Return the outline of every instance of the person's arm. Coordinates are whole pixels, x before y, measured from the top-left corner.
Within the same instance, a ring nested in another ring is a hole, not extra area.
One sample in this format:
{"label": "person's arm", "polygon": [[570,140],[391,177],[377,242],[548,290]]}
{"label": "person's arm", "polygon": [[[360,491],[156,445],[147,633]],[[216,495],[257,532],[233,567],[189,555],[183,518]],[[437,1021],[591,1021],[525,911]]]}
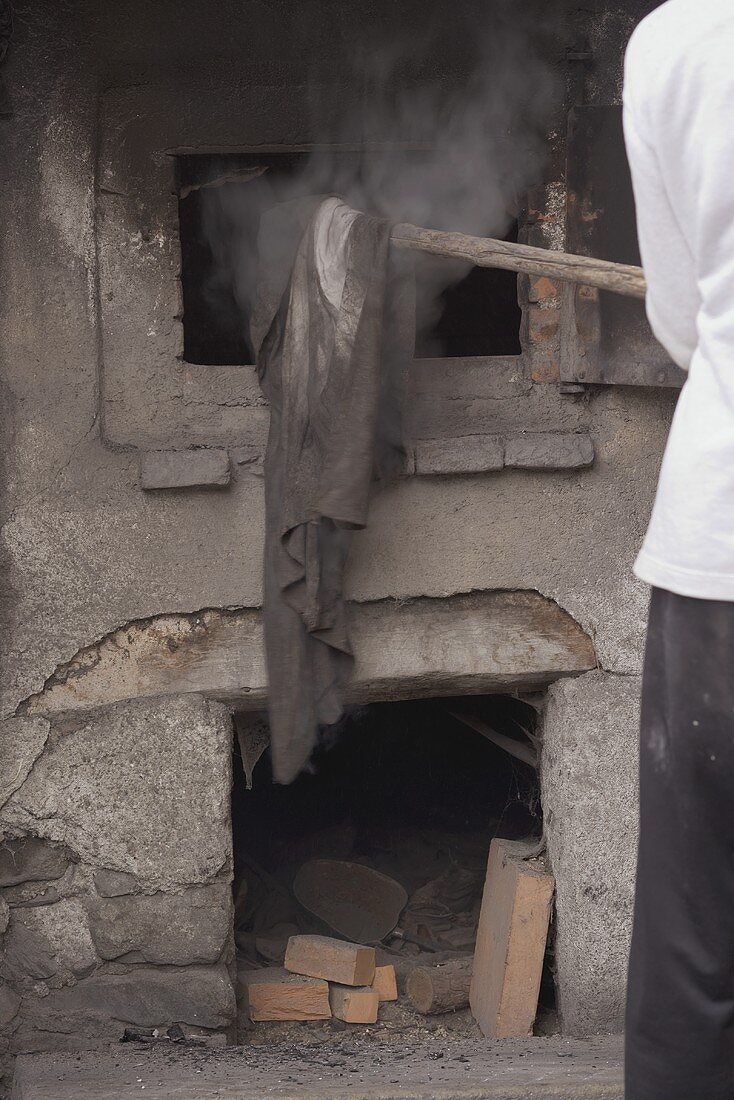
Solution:
{"label": "person's arm", "polygon": [[677,364],[687,370],[698,342],[696,323],[700,302],[693,256],[675,216],[666,188],[657,155],[647,134],[642,110],[645,94],[644,54],[638,52],[633,38],[627,57],[625,70],[624,115],[625,137],[635,196],[640,253],[648,284],[647,313],[654,334]]}

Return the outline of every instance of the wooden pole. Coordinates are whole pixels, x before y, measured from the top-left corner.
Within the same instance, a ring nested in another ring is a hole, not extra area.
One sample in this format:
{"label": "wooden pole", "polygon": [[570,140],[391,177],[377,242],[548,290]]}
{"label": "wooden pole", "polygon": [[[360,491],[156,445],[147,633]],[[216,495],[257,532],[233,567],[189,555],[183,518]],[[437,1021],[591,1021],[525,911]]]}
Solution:
{"label": "wooden pole", "polygon": [[428,252],[434,255],[462,259],[476,266],[496,268],[582,284],[643,300],[646,293],[646,283],[642,268],[505,241],[426,229],[406,223],[399,223],[392,228],[391,241],[399,248]]}

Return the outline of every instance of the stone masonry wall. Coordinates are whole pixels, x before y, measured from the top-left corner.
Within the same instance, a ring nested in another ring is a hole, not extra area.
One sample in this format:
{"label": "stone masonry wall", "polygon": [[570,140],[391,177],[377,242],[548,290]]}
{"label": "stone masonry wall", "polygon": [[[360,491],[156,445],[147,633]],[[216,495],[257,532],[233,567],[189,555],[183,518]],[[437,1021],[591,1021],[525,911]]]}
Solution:
{"label": "stone masonry wall", "polygon": [[[317,59],[321,78],[356,94],[347,64],[356,29],[398,23],[403,33],[425,25],[424,0],[319,0],[319,4],[132,0],[121,21],[119,5],[91,0],[27,0],[3,73],[12,114],[0,118],[0,432],[0,576],[0,831],[0,927],[5,927],[0,992],[0,1048],[4,1053],[117,1038],[125,1024],[179,1021],[217,1031],[227,1030],[235,1012],[229,976],[229,788],[231,733],[227,709],[193,695],[125,701],[100,709],[30,719],[23,710],[61,668],[74,667],[83,697],[83,666],[99,642],[166,617],[260,607],[264,494],[257,464],[246,459],[260,444],[268,416],[248,374],[161,360],[157,378],[155,340],[179,324],[174,310],[162,310],[150,332],[120,306],[98,261],[100,239],[112,240],[111,265],[131,255],[155,291],[160,259],[176,255],[172,227],[147,220],[146,173],[167,164],[168,147],[117,180],[96,177],[101,143],[116,149],[116,131],[100,133],[102,99],[115,92],[123,124],[149,115],[124,108],[148,91],[151,116],[165,86],[184,117],[200,117],[201,89],[236,100],[239,84],[259,88],[246,122],[253,141],[299,144],[319,136],[286,120]],[[528,432],[581,437],[594,448],[591,466],[537,470],[504,464],[482,473],[408,477],[374,500],[368,529],[356,536],[346,595],[360,603],[496,591],[534,591],[561,606],[593,641],[606,701],[590,719],[572,685],[560,685],[549,710],[544,789],[550,848],[557,880],[561,1004],[573,1030],[617,1027],[624,983],[621,948],[601,960],[599,945],[628,930],[634,791],[634,684],[640,671],[647,593],[629,571],[645,527],[675,394],[614,387],[564,397],[557,386],[558,328],[556,287],[536,281],[524,288],[526,356],[502,361],[432,361],[416,365],[410,412],[417,437],[451,441],[495,435],[514,440]],[[111,341],[139,423],[186,425],[165,447],[206,446],[208,429],[229,433],[232,475],[216,487],[147,492],[141,487],[139,445],[104,368]],[[594,102],[617,102],[624,39],[649,3],[584,4],[598,58],[588,88]],[[533,242],[562,247],[563,169],[557,157],[544,190],[532,197]],[[608,897],[599,893],[589,936],[581,935],[589,867],[600,849],[611,851]],[[479,18],[487,0],[460,0],[436,15],[442,77],[449,76],[449,34],[461,11]],[[602,792],[609,810],[602,819],[575,792]],[[597,681],[585,676],[578,685],[596,699]],[[260,432],[256,441],[243,428],[245,411]],[[273,137],[271,109],[287,122]],[[598,966],[595,982],[576,980]]]}
{"label": "stone masonry wall", "polygon": [[126,1025],[165,1026],[177,1023],[202,1032],[227,1032],[234,1023],[235,1007],[230,968],[233,961],[231,876],[230,783],[232,723],[226,708],[189,696],[126,704],[51,724],[40,718],[9,719],[0,729],[0,774],[13,780],[3,791],[0,812],[0,1047],[6,1074],[14,1052],[87,1047],[117,1041]]}

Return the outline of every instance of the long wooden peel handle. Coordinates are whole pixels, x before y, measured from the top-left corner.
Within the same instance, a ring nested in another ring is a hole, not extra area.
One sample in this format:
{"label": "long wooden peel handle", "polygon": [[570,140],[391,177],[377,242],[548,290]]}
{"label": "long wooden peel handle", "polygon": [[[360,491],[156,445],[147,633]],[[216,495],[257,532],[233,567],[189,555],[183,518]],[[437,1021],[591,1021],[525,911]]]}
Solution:
{"label": "long wooden peel handle", "polygon": [[426,229],[400,222],[393,227],[391,238],[394,245],[400,248],[423,251],[436,255],[466,260],[476,266],[496,268],[587,285],[643,300],[646,293],[646,283],[642,268],[505,241]]}

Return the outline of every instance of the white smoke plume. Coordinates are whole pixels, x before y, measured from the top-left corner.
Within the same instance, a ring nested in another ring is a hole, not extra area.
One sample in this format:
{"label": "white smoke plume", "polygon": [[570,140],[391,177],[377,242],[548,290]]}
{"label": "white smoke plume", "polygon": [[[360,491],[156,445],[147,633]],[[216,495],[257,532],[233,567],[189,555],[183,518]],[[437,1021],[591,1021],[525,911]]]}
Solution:
{"label": "white smoke plume", "polygon": [[[481,26],[472,23],[465,28],[464,72],[436,72],[435,59],[441,50],[441,20],[426,17],[419,34],[391,36],[384,30],[362,39],[350,62],[353,91],[340,118],[325,127],[323,118],[334,118],[333,102],[323,111],[323,95],[335,95],[316,65],[312,73],[312,131],[317,149],[306,157],[287,181],[266,172],[255,181],[209,188],[204,196],[204,225],[216,263],[218,281],[232,283],[245,316],[254,295],[255,259],[252,237],[253,211],[302,194],[339,193],[357,209],[396,221],[408,221],[431,228],[462,231],[482,236],[503,236],[523,205],[526,189],[539,179],[546,153],[548,127],[560,95],[559,81],[544,56],[543,37],[548,28],[538,22],[536,6],[488,0]],[[466,265],[422,257],[421,288],[436,303],[444,288],[466,275]],[[224,160],[217,170],[220,177],[228,171]]]}

